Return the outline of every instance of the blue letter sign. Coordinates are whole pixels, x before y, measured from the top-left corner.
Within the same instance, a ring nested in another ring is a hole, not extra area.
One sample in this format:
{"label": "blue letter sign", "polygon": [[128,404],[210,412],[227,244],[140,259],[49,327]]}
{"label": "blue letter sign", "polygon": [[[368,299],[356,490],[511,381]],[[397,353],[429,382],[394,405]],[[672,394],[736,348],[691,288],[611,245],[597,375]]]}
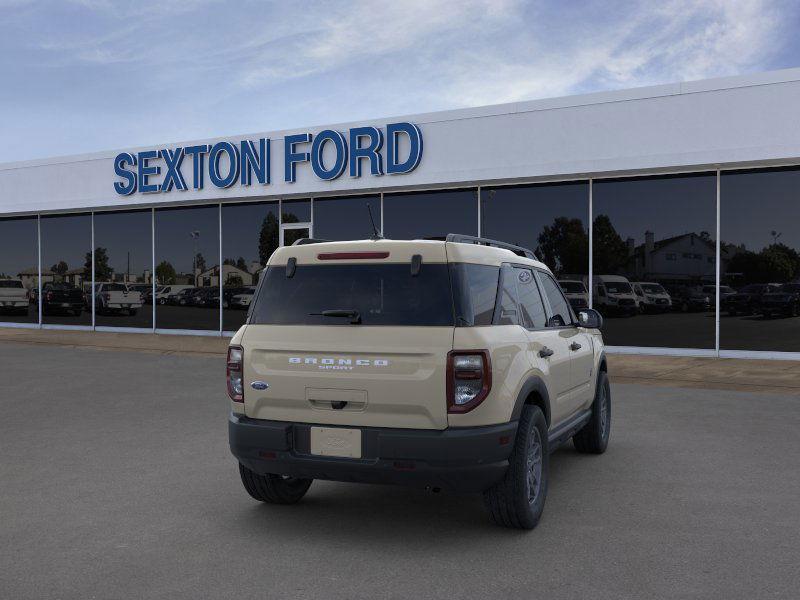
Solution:
{"label": "blue letter sign", "polygon": [[[173,190],[188,191],[190,174],[192,190],[203,190],[207,176],[212,185],[218,188],[228,188],[234,185],[249,186],[255,181],[261,185],[269,185],[271,164],[270,138],[262,138],[255,141],[245,139],[238,142],[220,141],[212,145],[207,144],[142,151],[136,154],[125,152],[118,154],[113,161],[114,172],[118,179],[112,185],[118,195],[129,195],[135,193],[167,193]],[[375,126],[355,127],[346,132],[327,129],[316,134],[304,133],[284,136],[283,166],[285,183],[293,183],[297,180],[298,170],[304,163],[309,163],[310,169],[303,167],[307,175],[313,173],[319,180],[330,181],[337,179],[347,170],[352,178],[360,178],[368,162],[370,176],[394,175],[412,172],[420,163],[423,151],[422,132],[417,125],[406,122],[386,124],[385,131]]]}

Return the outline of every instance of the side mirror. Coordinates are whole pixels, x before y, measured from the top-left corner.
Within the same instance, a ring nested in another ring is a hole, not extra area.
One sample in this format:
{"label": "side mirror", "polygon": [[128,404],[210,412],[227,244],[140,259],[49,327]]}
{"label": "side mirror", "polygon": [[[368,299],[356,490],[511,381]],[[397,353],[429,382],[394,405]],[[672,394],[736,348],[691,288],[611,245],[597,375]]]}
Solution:
{"label": "side mirror", "polygon": [[583,309],[578,312],[578,321],[579,326],[590,329],[601,329],[603,326],[603,317],[598,311],[591,309]]}

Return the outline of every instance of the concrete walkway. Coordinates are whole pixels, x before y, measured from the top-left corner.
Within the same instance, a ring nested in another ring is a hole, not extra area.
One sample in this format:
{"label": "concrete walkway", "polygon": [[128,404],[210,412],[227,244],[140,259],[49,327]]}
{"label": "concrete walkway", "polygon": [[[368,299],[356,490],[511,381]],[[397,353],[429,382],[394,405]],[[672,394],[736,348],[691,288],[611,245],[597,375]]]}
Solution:
{"label": "concrete walkway", "polygon": [[[668,387],[696,388],[776,393],[800,396],[800,361],[755,360],[660,356],[622,355],[613,354],[608,357],[612,382]],[[0,344],[8,342],[90,348],[105,350],[139,351],[148,353],[220,356],[225,354],[229,338],[203,336],[165,335],[6,328],[0,328]]]}

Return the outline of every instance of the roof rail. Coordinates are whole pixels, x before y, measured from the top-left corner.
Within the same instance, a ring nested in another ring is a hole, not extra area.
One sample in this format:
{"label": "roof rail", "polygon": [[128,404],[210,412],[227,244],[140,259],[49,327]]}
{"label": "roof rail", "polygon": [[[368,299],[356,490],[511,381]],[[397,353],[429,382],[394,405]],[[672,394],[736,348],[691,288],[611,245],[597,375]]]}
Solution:
{"label": "roof rail", "polygon": [[527,248],[491,239],[461,234],[449,233],[445,239],[446,242],[465,243],[495,247],[509,250],[520,256],[536,260],[538,260],[533,251]]}
{"label": "roof rail", "polygon": [[291,246],[296,246],[313,244],[320,243],[330,242],[333,240],[314,238],[300,238],[295,241]]}

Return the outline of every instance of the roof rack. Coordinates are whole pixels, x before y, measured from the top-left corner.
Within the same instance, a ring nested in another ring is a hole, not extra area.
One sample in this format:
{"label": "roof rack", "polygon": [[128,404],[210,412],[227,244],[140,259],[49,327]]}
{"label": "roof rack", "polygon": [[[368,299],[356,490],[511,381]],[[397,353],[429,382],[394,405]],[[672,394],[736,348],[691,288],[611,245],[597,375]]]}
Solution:
{"label": "roof rack", "polygon": [[517,255],[536,260],[538,260],[533,251],[527,248],[491,239],[461,234],[449,233],[445,239],[446,242],[465,243],[495,247],[509,250]]}
{"label": "roof rack", "polygon": [[313,244],[320,243],[330,242],[333,240],[314,238],[300,238],[295,241],[291,246],[296,246]]}

